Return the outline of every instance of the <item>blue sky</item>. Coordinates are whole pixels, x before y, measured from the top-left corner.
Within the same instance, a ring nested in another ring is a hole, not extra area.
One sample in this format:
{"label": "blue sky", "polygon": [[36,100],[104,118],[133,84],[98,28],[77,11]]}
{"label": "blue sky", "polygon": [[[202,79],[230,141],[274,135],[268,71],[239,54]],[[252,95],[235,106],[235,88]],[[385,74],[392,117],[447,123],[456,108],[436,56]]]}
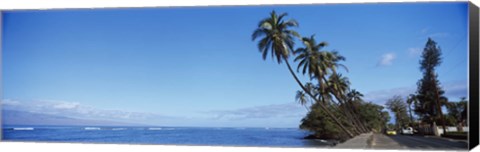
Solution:
{"label": "blue sky", "polygon": [[316,35],[316,40],[329,42],[328,50],[337,50],[348,59],[343,63],[349,68],[349,72],[342,71],[343,75],[348,76],[354,88],[365,94],[366,100],[381,104],[394,95],[407,95],[416,91],[416,83],[421,77],[418,64],[421,52],[429,36],[441,46],[444,61],[438,69],[439,78],[451,101],[467,95],[467,3],[405,3],[401,4],[365,4],[269,6],[202,7],[70,10],[26,11],[10,11],[3,14],[3,54],[2,62],[4,107],[36,112],[78,117],[180,126],[251,126],[274,127],[297,127],[306,110],[294,102],[295,91],[300,89],[292,78],[284,64],[278,64],[270,59],[262,60],[255,43],[251,41],[251,35],[260,20],[268,16],[269,11],[286,12],[301,24],[297,31],[304,36]]}

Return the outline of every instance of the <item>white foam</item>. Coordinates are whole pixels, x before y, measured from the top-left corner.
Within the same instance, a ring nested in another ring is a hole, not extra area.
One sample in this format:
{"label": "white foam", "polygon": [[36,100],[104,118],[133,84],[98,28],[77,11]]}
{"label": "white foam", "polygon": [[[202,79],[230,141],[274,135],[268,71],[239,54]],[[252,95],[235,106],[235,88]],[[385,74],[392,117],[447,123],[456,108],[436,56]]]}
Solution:
{"label": "white foam", "polygon": [[165,129],[161,129],[164,130],[175,130],[175,128],[163,128]]}
{"label": "white foam", "polygon": [[22,130],[20,131],[27,130],[34,130],[34,128],[29,127],[25,127],[23,128],[13,128],[13,130],[17,130],[19,131]]}
{"label": "white foam", "polygon": [[148,128],[148,130],[162,130],[162,128]]}
{"label": "white foam", "polygon": [[84,130],[101,130],[101,128],[95,127],[85,127]]}
{"label": "white foam", "polygon": [[120,130],[126,130],[126,128],[112,128],[112,130],[117,130],[115,131]]}

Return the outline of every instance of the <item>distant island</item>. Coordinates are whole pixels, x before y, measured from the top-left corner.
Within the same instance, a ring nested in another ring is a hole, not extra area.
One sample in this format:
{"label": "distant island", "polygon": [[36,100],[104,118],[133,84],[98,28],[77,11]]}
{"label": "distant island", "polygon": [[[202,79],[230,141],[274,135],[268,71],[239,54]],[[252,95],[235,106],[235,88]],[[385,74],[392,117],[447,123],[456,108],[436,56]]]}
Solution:
{"label": "distant island", "polygon": [[44,114],[28,112],[24,111],[8,110],[2,110],[2,126],[35,126],[40,125],[53,126],[57,125],[68,126],[139,126],[143,124],[128,123],[114,121],[102,120],[81,119],[62,116]]}

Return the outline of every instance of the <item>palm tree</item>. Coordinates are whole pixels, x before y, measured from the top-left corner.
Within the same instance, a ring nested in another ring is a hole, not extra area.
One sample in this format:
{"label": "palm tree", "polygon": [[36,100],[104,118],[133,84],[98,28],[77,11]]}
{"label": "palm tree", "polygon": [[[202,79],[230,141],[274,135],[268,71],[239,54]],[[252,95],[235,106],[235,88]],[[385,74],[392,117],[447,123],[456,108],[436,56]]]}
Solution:
{"label": "palm tree", "polygon": [[339,103],[341,108],[343,109],[343,113],[352,121],[354,126],[362,132],[366,132],[368,131],[365,127],[359,120],[352,108],[347,101],[346,92],[349,88],[350,83],[347,77],[343,77],[341,74],[337,73],[332,73],[334,74],[331,74],[327,81],[328,81],[328,85],[329,91],[330,92],[332,93]]}
{"label": "palm tree", "polygon": [[329,77],[328,82],[330,90],[332,93],[336,94],[340,97],[342,98],[346,98],[346,93],[349,89],[350,82],[347,77],[342,76],[342,74],[338,73],[334,73]]}
{"label": "palm tree", "polygon": [[287,13],[282,13],[284,14],[277,15],[275,11],[272,11],[269,18],[266,18],[259,22],[258,27],[252,35],[252,40],[262,37],[258,44],[258,48],[261,53],[264,60],[265,60],[268,54],[269,50],[271,51],[271,56],[276,58],[279,65],[284,59],[286,62],[291,53],[293,49],[294,45],[294,37],[301,37],[296,31],[288,29],[294,27],[298,27],[298,22],[292,19],[285,21],[282,19],[288,15]]}
{"label": "palm tree", "polygon": [[[306,105],[309,103],[311,104],[312,103],[311,99],[312,100],[303,90],[298,90],[296,94],[295,98],[297,101],[298,102],[307,109],[308,113],[310,110],[308,107],[312,106],[310,105]],[[306,91],[311,93],[314,97],[318,97],[319,95],[317,90],[319,89],[313,84],[314,83],[309,82],[304,85],[306,89]]]}
{"label": "palm tree", "polygon": [[[360,118],[358,114],[361,112],[358,109],[361,103],[359,102],[362,101],[361,97],[363,97],[363,94],[354,89],[350,90],[348,89],[350,88],[344,88],[346,89],[342,92],[346,95],[344,95],[345,104],[351,112],[354,118],[358,125],[364,132],[368,132],[370,130],[367,126],[365,121],[367,120]],[[346,80],[341,80],[341,79],[339,80],[344,81]]]}
{"label": "palm tree", "polygon": [[350,101],[359,101],[363,100],[360,98],[364,96],[364,95],[356,90],[354,89],[352,89],[352,91],[351,89],[347,95],[348,96]]}
{"label": "palm tree", "polygon": [[305,107],[308,112],[310,111],[307,105],[308,103],[308,98],[304,92],[305,91],[298,90],[295,97],[298,102],[303,106]]}
{"label": "palm tree", "polygon": [[[285,21],[284,22],[283,18],[288,15],[285,13],[277,15],[275,11],[270,12],[270,17],[264,19],[259,22],[257,29],[253,32],[252,36],[252,40],[260,39],[258,43],[258,48],[261,53],[264,60],[265,60],[270,50],[272,58],[276,58],[279,64],[284,60],[290,72],[300,87],[311,97],[315,99],[314,95],[307,91],[292,69],[289,63],[288,58],[293,52],[294,43],[293,38],[296,37],[300,37],[298,33],[289,28],[298,27],[298,23],[292,19]],[[351,137],[353,137],[349,130],[345,128],[341,122],[323,105],[321,103],[321,107],[327,114],[327,115],[333,119],[339,127],[340,127]]]}
{"label": "palm tree", "polygon": [[[326,46],[327,46],[327,42],[321,42],[317,44],[313,34],[311,37],[306,37],[302,38],[303,44],[304,42],[305,47],[301,47],[293,52],[299,55],[293,61],[299,61],[298,68],[297,66],[297,71],[303,70],[302,71],[303,74],[307,74],[312,79],[317,79],[319,86],[318,90],[320,95],[320,100],[324,102],[321,103],[325,103],[331,98],[328,91],[328,81],[325,76],[331,72],[335,72],[336,67],[340,66],[338,61],[346,59],[342,56],[340,56],[337,52],[319,51]],[[346,116],[348,117],[348,113]]]}
{"label": "palm tree", "polygon": [[299,54],[298,55],[295,59],[295,61],[301,60],[300,61],[297,68],[297,73],[301,68],[304,75],[308,72],[308,75],[313,79],[317,75],[322,75],[320,76],[327,75],[322,73],[322,72],[326,72],[327,67],[324,64],[318,63],[321,62],[321,53],[319,50],[328,45],[326,42],[322,42],[318,44],[316,44],[316,42],[313,35],[309,38],[305,37],[301,39],[306,47],[304,48],[299,48],[294,52]]}

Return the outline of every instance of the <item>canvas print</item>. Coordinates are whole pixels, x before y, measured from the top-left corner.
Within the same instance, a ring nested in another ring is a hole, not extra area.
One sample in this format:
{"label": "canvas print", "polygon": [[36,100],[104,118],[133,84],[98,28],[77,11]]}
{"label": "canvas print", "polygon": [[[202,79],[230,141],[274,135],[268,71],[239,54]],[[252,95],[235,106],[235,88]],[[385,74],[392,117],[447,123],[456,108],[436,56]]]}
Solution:
{"label": "canvas print", "polygon": [[468,85],[468,2],[438,2],[434,3],[385,3],[239,6],[130,8],[31,10],[2,11],[2,81],[1,122],[3,142],[46,142],[226,146],[373,149],[406,149],[467,150],[469,126],[467,119]]}

